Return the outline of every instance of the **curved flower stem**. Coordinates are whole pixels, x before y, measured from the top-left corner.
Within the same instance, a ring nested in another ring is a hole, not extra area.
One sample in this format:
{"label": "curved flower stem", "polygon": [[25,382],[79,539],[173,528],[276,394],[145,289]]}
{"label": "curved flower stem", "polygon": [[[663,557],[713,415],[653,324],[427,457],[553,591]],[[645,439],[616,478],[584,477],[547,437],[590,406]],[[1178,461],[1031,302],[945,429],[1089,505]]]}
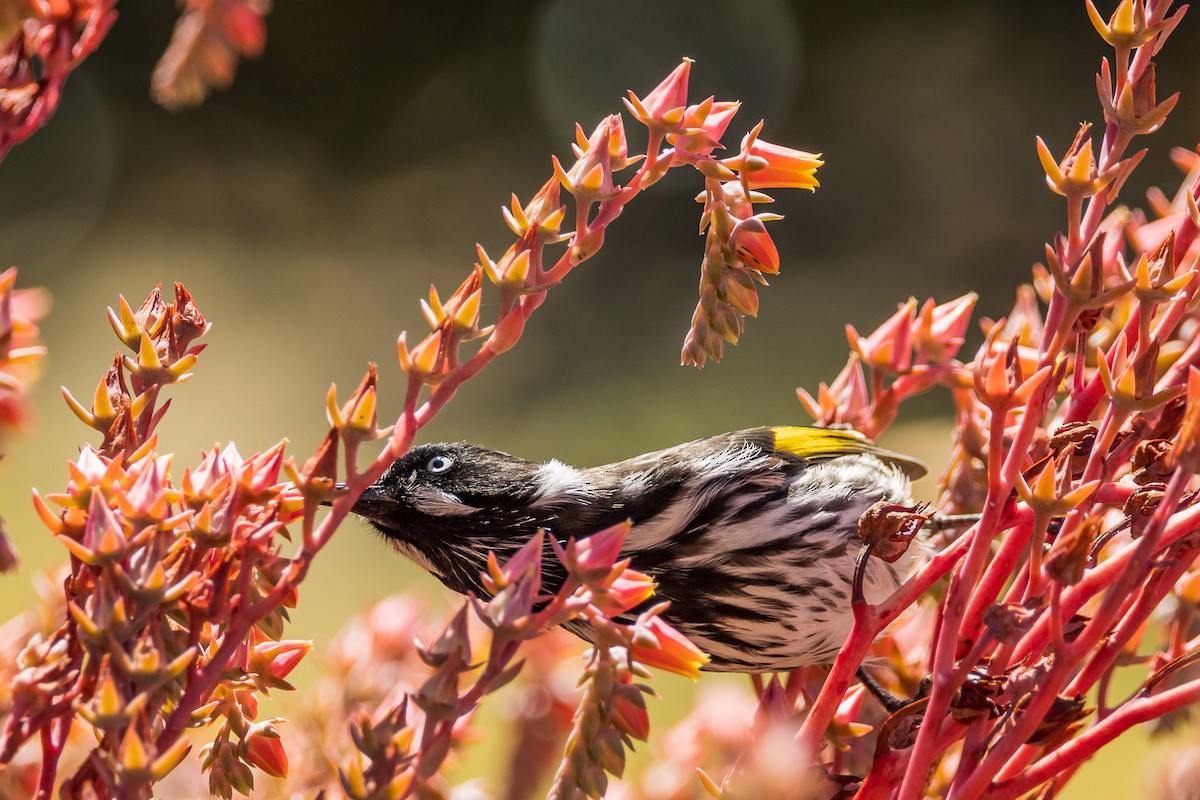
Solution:
{"label": "curved flower stem", "polygon": [[1048,754],[1019,776],[997,784],[978,796],[984,800],[1010,800],[1021,796],[1069,769],[1083,763],[1103,746],[1133,726],[1162,716],[1176,710],[1200,701],[1200,678],[1158,694],[1141,697],[1129,701],[1087,731]]}

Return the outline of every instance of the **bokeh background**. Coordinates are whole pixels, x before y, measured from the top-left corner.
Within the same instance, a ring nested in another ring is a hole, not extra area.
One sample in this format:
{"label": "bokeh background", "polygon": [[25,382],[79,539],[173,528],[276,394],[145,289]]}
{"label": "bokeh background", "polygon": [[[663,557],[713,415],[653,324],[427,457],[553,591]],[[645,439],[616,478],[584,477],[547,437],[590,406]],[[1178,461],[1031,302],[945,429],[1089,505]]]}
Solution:
{"label": "bokeh background", "polygon": [[[172,115],[148,100],[149,74],[170,37],[176,7],[162,1],[121,5],[121,17],[101,49],[71,78],[57,117],[0,165],[0,260],[21,268],[20,284],[47,286],[56,303],[42,330],[50,352],[37,393],[40,420],[27,435],[10,442],[0,473],[0,507],[26,559],[23,573],[0,582],[0,610],[9,615],[30,601],[29,572],[61,561],[62,553],[32,514],[28,490],[57,491],[65,482],[65,463],[91,435],[61,403],[59,385],[89,398],[116,347],[103,311],[122,293],[136,306],[157,282],[183,281],[215,325],[193,381],[177,388],[160,439],[181,472],[206,447],[233,440],[245,455],[287,437],[303,459],[324,435],[323,398],[330,381],[351,389],[371,360],[381,363],[382,418],[399,411],[403,383],[393,352],[399,330],[424,328],[417,304],[432,282],[450,292],[470,268],[477,240],[497,256],[510,240],[498,211],[512,192],[527,200],[549,175],[551,153],[567,159],[575,120],[590,130],[603,114],[619,111],[624,90],[648,91],[685,55],[695,59],[691,97],[743,100],[729,140],[766,117],[765,139],[825,154],[817,194],[775,191],[785,221],[771,227],[785,262],[739,346],[702,372],[678,367],[678,352],[693,309],[700,252],[696,175],[674,174],[627,210],[610,231],[605,249],[554,291],[517,348],[465,387],[424,438],[470,440],[529,457],[592,465],[741,426],[808,422],[793,390],[833,378],[846,357],[845,322],[869,330],[910,295],[947,300],[971,289],[981,293],[980,314],[1001,316],[1047,240],[1063,223],[1063,205],[1045,186],[1032,143],[1038,133],[1061,155],[1082,121],[1100,119],[1093,75],[1106,48],[1078,4],[1025,1],[891,4],[725,0],[361,3],[281,2],[269,17],[266,55],[242,66],[234,86],[194,111]],[[345,617],[391,591],[414,585],[444,603],[446,594],[357,525],[348,524],[314,566],[293,633],[326,642]],[[1149,184],[1176,185],[1168,148],[1196,146],[1200,131],[1200,20],[1188,18],[1159,58],[1159,93],[1185,92],[1123,198],[1137,204]],[[948,442],[945,397],[915,402],[888,442],[936,463]],[[1140,742],[1083,774],[1075,797],[1139,797],[1145,780]]]}

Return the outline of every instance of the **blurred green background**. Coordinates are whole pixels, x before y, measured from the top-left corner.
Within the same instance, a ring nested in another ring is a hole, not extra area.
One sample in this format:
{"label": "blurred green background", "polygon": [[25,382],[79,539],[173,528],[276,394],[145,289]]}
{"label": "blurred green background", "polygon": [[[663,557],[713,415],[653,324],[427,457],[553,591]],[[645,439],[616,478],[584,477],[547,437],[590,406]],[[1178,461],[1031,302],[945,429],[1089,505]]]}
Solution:
{"label": "blurred green background", "polygon": [[[775,191],[785,221],[772,226],[785,266],[762,295],[761,313],[723,363],[698,371],[676,366],[693,305],[699,259],[697,177],[678,172],[631,206],[609,231],[607,247],[554,291],[518,347],[465,387],[423,438],[472,440],[529,457],[592,465],[740,426],[808,421],[792,391],[832,379],[846,357],[845,322],[869,330],[910,295],[949,299],[972,289],[981,293],[980,314],[1000,316],[1064,217],[1062,202],[1046,189],[1032,142],[1038,133],[1061,155],[1082,121],[1100,119],[1093,75],[1107,49],[1088,23],[1082,3],[992,2],[879,4],[714,0],[390,3],[334,4],[295,0],[272,11],[266,55],[242,66],[234,86],[195,111],[172,115],[148,101],[147,82],[175,22],[174,3],[127,3],[103,47],[70,79],[57,117],[0,165],[0,258],[21,268],[20,285],[48,287],[56,303],[42,330],[50,352],[37,393],[40,419],[30,433],[7,444],[0,505],[25,558],[25,571],[0,583],[0,610],[9,615],[30,601],[28,571],[59,562],[63,554],[32,515],[28,490],[59,491],[79,444],[95,439],[61,403],[59,385],[89,399],[116,346],[103,312],[122,293],[136,306],[157,282],[184,281],[215,325],[194,380],[176,389],[160,438],[180,473],[206,447],[232,440],[245,455],[287,437],[302,460],[324,435],[323,397],[330,381],[351,389],[371,360],[381,363],[382,418],[399,411],[402,383],[393,352],[398,331],[424,329],[417,303],[432,281],[449,293],[472,265],[476,240],[498,256],[510,240],[498,210],[513,191],[526,201],[549,175],[551,153],[567,160],[575,120],[589,130],[631,88],[643,95],[685,56],[695,57],[691,96],[744,101],[727,137],[731,143],[763,116],[768,140],[825,154],[818,193]],[[326,642],[345,617],[391,591],[416,584],[446,602],[445,592],[351,523],[315,564],[293,633]],[[1168,147],[1193,147],[1200,135],[1200,20],[1187,19],[1159,58],[1159,94],[1185,93],[1123,197],[1134,203],[1150,184],[1177,185]],[[936,462],[948,443],[945,397],[916,402],[890,442]],[[1137,752],[1126,748],[1081,778],[1081,797],[1127,797],[1143,791]]]}

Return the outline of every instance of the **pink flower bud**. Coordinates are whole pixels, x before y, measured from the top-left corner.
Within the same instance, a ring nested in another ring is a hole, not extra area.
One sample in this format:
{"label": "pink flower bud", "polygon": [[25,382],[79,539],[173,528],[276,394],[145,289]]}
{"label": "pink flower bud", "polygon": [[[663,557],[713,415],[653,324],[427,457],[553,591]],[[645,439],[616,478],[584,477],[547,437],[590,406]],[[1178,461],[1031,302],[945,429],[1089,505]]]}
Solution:
{"label": "pink flower bud", "polygon": [[761,218],[756,215],[736,222],[729,238],[729,246],[746,266],[766,274],[778,274],[780,263],[778,251]]}
{"label": "pink flower bud", "polygon": [[585,538],[575,541],[568,545],[565,565],[573,572],[582,576],[603,576],[608,574],[620,557],[620,553],[631,528],[631,523],[626,521],[611,526]]}
{"label": "pink flower bud", "polygon": [[270,776],[277,778],[286,778],[289,766],[287,755],[281,739],[270,723],[265,722],[254,725],[243,742],[245,756],[245,760],[257,767]]}
{"label": "pink flower bud", "polygon": [[637,740],[646,741],[650,732],[650,720],[642,691],[631,685],[632,677],[627,673],[621,676],[621,685],[615,687],[609,712],[613,725],[619,730]]}
{"label": "pink flower bud", "polygon": [[941,305],[935,305],[932,299],[926,301],[921,310],[914,335],[918,356],[922,361],[936,364],[945,362],[953,358],[961,347],[978,295],[972,292],[957,299]]}
{"label": "pink flower bud", "polygon": [[912,332],[915,316],[916,300],[911,298],[900,306],[897,312],[866,338],[861,337],[852,325],[847,325],[847,334],[851,348],[868,364],[878,369],[896,373],[903,373],[910,369],[912,358]]}
{"label": "pink flower bud", "polygon": [[687,101],[687,91],[692,61],[685,58],[664,80],[643,98],[638,98],[631,90],[625,104],[633,115],[647,127],[663,130],[676,130],[681,126]]}
{"label": "pink flower bud", "polygon": [[303,640],[283,640],[281,641],[264,641],[255,645],[250,661],[252,670],[267,674],[276,679],[284,679],[313,647],[312,642]]}
{"label": "pink flower bud", "polygon": [[732,119],[736,114],[740,106],[739,102],[714,102],[713,97],[709,97],[703,103],[688,107],[684,114],[682,132],[668,135],[666,140],[678,150],[699,155],[708,155],[720,145],[720,141]]}

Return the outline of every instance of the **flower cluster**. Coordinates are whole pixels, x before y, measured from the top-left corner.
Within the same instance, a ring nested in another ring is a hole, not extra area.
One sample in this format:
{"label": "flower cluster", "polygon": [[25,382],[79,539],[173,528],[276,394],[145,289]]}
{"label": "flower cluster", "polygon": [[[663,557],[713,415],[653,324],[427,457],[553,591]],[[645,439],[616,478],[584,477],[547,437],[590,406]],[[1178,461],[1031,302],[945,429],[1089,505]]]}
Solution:
{"label": "flower cluster", "polygon": [[[402,336],[399,346],[401,362],[410,379],[410,397],[423,386],[433,386],[429,409],[434,411],[452,395],[459,383],[516,343],[530,315],[545,299],[547,290],[602,247],[607,228],[635,197],[658,181],[671,168],[690,165],[704,176],[702,230],[708,233],[702,269],[699,304],[683,348],[682,362],[702,366],[707,358],[720,359],[725,341],[736,342],[742,332],[744,316],[757,314],[756,280],[779,271],[779,255],[763,223],[779,215],[755,214],[751,203],[771,200],[759,188],[816,188],[814,173],[821,161],[814,155],[760,140],[761,123],[743,139],[739,155],[721,161],[712,156],[739,105],[710,98],[690,106],[686,94],[692,61],[685,60],[644,98],[630,92],[626,105],[637,121],[648,129],[646,153],[631,156],[621,116],[608,116],[589,135],[580,127],[573,148],[577,161],[568,166],[553,159],[554,175],[525,206],[515,196],[503,216],[517,239],[496,261],[478,246],[479,264],[444,306],[434,290],[425,310],[432,332],[411,348]],[[479,315],[483,274],[499,289],[498,317],[492,325],[481,326]],[[484,339],[478,351],[460,364],[460,344],[475,338]],[[562,243],[561,254],[552,262],[545,248]],[[573,200],[573,214],[560,202],[564,190]],[[636,164],[637,169],[620,185],[619,173]]]}
{"label": "flower cluster", "polygon": [[158,288],[136,312],[124,301],[109,316],[116,334],[133,355],[116,357],[89,410],[66,394],[73,410],[104,437],[99,448],[86,447],[72,465],[66,492],[34,497],[40,518],[71,555],[71,569],[61,586],[67,613],[59,625],[28,640],[17,661],[11,702],[0,738],[0,760],[10,763],[26,740],[39,738],[42,754],[36,792],[46,798],[56,789],[59,763],[74,726],[85,725],[95,733],[90,752],[58,789],[62,797],[149,796],[152,785],[174,769],[192,746],[181,735],[188,727],[211,726],[216,730],[204,757],[212,793],[228,797],[234,789],[245,792],[253,785],[252,766],[274,776],[285,772],[287,762],[272,720],[257,720],[258,695],[289,686],[283,680],[310,648],[308,643],[281,639],[287,609],[297,595],[281,578],[290,562],[279,554],[290,524],[304,515],[305,498],[278,478],[283,464],[282,445],[244,460],[232,446],[210,452],[177,482],[171,477],[171,458],[157,454],[155,428],[170,403],[158,404],[163,386],[185,379],[203,347],[196,342],[210,327],[186,290],[177,285],[174,303],[165,303]]}
{"label": "flower cluster", "polygon": [[[1114,69],[1104,60],[1097,79],[1105,127],[1098,146],[1086,124],[1058,162],[1039,138],[1036,146],[1051,189],[1065,198],[1067,222],[1005,320],[983,320],[984,342],[970,361],[957,360],[975,298],[970,295],[940,306],[911,300],[878,329],[865,337],[848,327],[853,354],[836,381],[800,398],[821,424],[851,423],[874,436],[894,419],[900,401],[939,384],[950,388],[957,418],[953,454],[940,480],[939,511],[976,514],[961,537],[943,536],[937,554],[886,603],[856,606],[854,631],[819,694],[807,704],[799,741],[854,784],[859,798],[1015,798],[1046,786],[1058,788],[1099,748],[1136,723],[1169,715],[1200,699],[1200,683],[1183,668],[1200,659],[1200,640],[1192,626],[1200,551],[1196,474],[1200,465],[1200,318],[1194,300],[1200,289],[1196,155],[1175,154],[1188,175],[1173,201],[1157,190],[1150,195],[1156,219],[1111,204],[1145,151],[1126,156],[1132,138],[1157,130],[1177,99],[1157,102],[1153,58],[1183,15],[1167,3],[1124,0],[1107,23],[1088,5],[1094,24],[1115,50]],[[850,678],[878,634],[899,618],[877,647],[887,656],[889,682],[914,700],[884,721],[870,708],[848,707]],[[846,750],[820,750],[823,736],[851,723],[876,727],[876,740],[839,738]],[[1142,665],[1141,687],[1128,697],[1113,697],[1113,675],[1129,665]],[[1174,597],[1161,638],[1148,632],[1152,614]],[[913,602],[946,575],[937,608]]]}
{"label": "flower cluster", "polygon": [[115,0],[56,0],[52,2],[7,2],[0,9],[0,162],[14,145],[29,137],[49,120],[57,108],[65,82],[70,73],[99,46],[116,17]]}
{"label": "flower cluster", "polygon": [[[344,404],[333,386],[326,401],[331,430],[303,465],[284,457],[282,444],[243,460],[232,446],[210,453],[175,480],[170,457],[159,453],[156,429],[169,405],[163,389],[190,378],[210,325],[182,285],[168,303],[157,288],[136,311],[123,298],[108,319],[128,354],[118,354],[87,405],[65,390],[66,403],[103,438],[73,463],[67,492],[34,497],[41,519],[71,555],[71,571],[62,583],[67,618],[51,632],[28,640],[13,682],[19,687],[0,736],[0,762],[12,763],[25,743],[36,738],[41,746],[36,795],[145,797],[188,753],[187,727],[208,727],[213,733],[199,754],[210,792],[222,796],[251,792],[257,775],[284,777],[289,761],[276,719],[258,719],[258,696],[288,686],[284,678],[311,646],[283,638],[284,624],[308,569],[365,486],[375,480],[466,380],[515,343],[549,288],[601,247],[606,228],[631,200],[673,166],[692,163],[721,195],[707,205],[705,225],[723,250],[724,268],[759,273],[777,269],[775,249],[748,205],[758,187],[813,184],[814,158],[747,136],[739,156],[719,163],[710,157],[736,105],[711,102],[686,105],[687,61],[644,100],[631,95],[630,106],[652,132],[647,155],[629,158],[621,118],[607,117],[589,138],[580,133],[573,166],[554,162],[555,176],[528,205],[515,202],[505,216],[519,239],[497,262],[479,249],[479,265],[445,302],[434,289],[422,307],[433,332],[411,348],[399,337],[399,361],[410,382],[397,425],[379,426],[374,365]],[[493,563],[485,584],[493,598],[474,607],[492,633],[488,660],[464,693],[459,678],[474,669],[465,610],[421,657],[435,672],[410,697],[421,718],[419,738],[405,739],[415,712],[408,698],[377,715],[355,716],[352,732],[358,752],[340,772],[340,787],[349,797],[425,793],[451,749],[455,726],[484,696],[514,677],[518,647],[541,631],[564,624],[586,632],[596,645],[584,674],[586,690],[556,783],[560,796],[596,796],[622,770],[626,746],[647,734],[645,669],[656,667],[695,676],[704,658],[658,617],[658,607],[632,615],[652,595],[652,583],[615,560],[628,529],[623,526],[565,547],[550,543],[570,578],[554,597],[540,597],[540,538],[504,567]],[[96,743],[62,784],[58,767],[78,725],[94,730]],[[501,293],[495,323],[480,324],[484,275]],[[366,467],[357,462],[361,444],[387,438],[387,445]],[[559,202],[562,187],[574,198],[574,229],[560,232],[568,213]],[[641,166],[622,187],[613,174],[640,160]],[[563,254],[552,265],[543,260],[544,248],[562,243]],[[483,340],[472,354],[460,357],[460,347],[471,340]],[[282,553],[297,528],[295,555]]]}
{"label": "flower cluster", "polygon": [[[542,535],[532,539],[504,566],[492,558],[484,581],[492,599],[466,604],[430,646],[419,649],[419,656],[433,672],[416,690],[374,718],[362,713],[353,724],[353,736],[358,752],[339,773],[342,792],[354,800],[439,795],[439,769],[455,743],[459,724],[486,696],[515,679],[523,664],[515,659],[524,643],[555,627],[586,625],[594,645],[581,678],[584,690],[551,795],[563,798],[603,797],[608,774],[621,775],[630,740],[645,740],[649,730],[644,695],[651,690],[638,680],[649,677],[647,665],[694,677],[706,658],[657,617],[658,606],[625,621],[617,619],[653,595],[653,583],[645,576],[628,569],[628,561],[614,563],[630,527],[623,523],[563,547],[549,540],[568,577],[562,587],[550,597],[541,594],[541,564],[546,541]],[[462,682],[476,668],[468,622],[470,609],[488,630],[487,657],[465,687]]]}

